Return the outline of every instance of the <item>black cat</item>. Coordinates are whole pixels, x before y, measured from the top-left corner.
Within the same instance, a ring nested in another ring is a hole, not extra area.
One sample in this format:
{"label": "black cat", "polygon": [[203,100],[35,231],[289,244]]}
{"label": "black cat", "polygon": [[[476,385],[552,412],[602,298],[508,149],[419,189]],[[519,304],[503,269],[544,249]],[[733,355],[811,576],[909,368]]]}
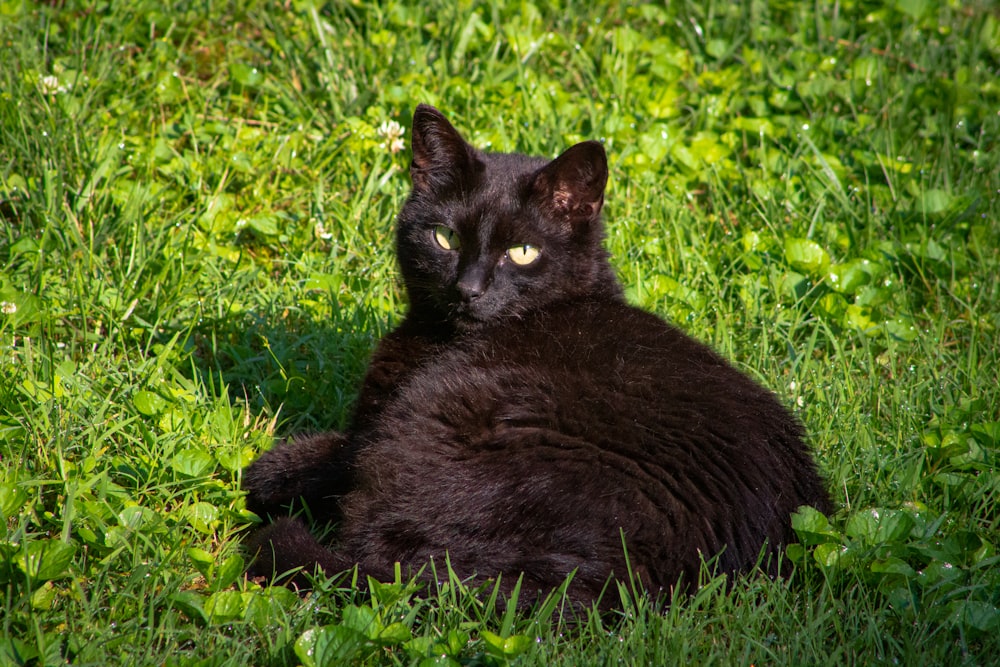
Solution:
{"label": "black cat", "polygon": [[626,555],[643,586],[654,594],[696,579],[702,560],[714,557],[719,572],[746,571],[793,539],[789,515],[802,504],[829,511],[832,507],[803,440],[801,425],[773,396],[706,347],[655,316],[627,305],[602,245],[601,209],[608,168],[602,145],[593,141],[576,144],[553,161],[514,154],[488,154],[470,147],[437,109],[421,104],[413,116],[412,192],[398,216],[397,252],[411,308],[402,324],[382,341],[374,355],[348,429],[279,445],[244,471],[248,507],[260,515],[283,516],[301,497],[315,521],[340,522],[331,545],[320,544],[299,518],[279,518],[250,539],[256,556],[249,573],[270,578],[297,567],[334,573],[353,567],[380,580],[392,579],[396,561],[408,572],[447,555],[460,576],[487,578],[502,574],[508,588],[523,574],[522,592],[550,592],[576,571],[568,596],[582,605],[596,600],[612,576],[627,579]]}

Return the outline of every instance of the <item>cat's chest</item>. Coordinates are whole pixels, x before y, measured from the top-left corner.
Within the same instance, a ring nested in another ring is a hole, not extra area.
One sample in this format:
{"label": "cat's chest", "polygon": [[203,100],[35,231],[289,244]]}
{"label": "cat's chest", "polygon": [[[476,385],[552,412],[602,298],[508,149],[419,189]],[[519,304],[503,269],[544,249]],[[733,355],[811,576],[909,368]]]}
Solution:
{"label": "cat's chest", "polygon": [[354,413],[349,430],[355,434],[367,429],[406,383],[428,363],[432,364],[448,346],[446,342],[414,330],[405,324],[381,340],[371,360],[355,405]]}

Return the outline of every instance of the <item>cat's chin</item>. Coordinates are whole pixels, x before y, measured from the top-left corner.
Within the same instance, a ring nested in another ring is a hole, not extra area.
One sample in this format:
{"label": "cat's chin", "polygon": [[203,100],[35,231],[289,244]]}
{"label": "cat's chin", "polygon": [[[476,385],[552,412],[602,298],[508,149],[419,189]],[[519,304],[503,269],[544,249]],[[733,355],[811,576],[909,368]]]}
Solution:
{"label": "cat's chin", "polygon": [[448,320],[454,330],[460,333],[467,333],[481,330],[497,323],[510,320],[516,317],[512,314],[505,314],[493,313],[487,314],[470,310],[461,309],[452,312]]}

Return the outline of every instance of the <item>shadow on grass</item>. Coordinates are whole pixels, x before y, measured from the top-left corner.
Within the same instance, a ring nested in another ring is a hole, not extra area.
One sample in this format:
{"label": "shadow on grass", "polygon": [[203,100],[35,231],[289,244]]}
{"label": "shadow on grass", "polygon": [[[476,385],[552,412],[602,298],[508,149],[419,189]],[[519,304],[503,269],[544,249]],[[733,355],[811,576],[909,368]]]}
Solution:
{"label": "shadow on grass", "polygon": [[384,312],[362,306],[340,306],[331,298],[327,316],[319,318],[301,309],[273,305],[225,318],[201,321],[192,331],[192,369],[208,387],[224,387],[233,401],[246,402],[252,412],[277,417],[276,435],[283,437],[300,433],[342,428],[348,418],[371,354],[379,339],[391,326]]}

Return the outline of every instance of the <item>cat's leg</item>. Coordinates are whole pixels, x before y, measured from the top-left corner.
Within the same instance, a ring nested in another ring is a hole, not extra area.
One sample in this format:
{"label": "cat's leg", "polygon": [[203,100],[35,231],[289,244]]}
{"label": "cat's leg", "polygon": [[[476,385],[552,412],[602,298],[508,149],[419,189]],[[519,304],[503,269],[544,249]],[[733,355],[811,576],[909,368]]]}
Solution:
{"label": "cat's leg", "polygon": [[351,560],[329,549],[319,542],[301,519],[294,517],[282,517],[251,535],[244,545],[251,561],[246,574],[251,578],[263,577],[269,582],[293,586],[297,589],[309,589],[310,583],[307,574],[312,575],[319,570],[329,576],[351,568],[354,564]]}
{"label": "cat's leg", "polygon": [[313,519],[320,521],[334,520],[339,517],[338,499],[349,490],[351,463],[354,455],[347,440],[341,433],[329,432],[282,442],[264,454],[243,471],[242,487],[247,491],[246,506],[260,516],[288,514],[300,501],[305,503]]}

